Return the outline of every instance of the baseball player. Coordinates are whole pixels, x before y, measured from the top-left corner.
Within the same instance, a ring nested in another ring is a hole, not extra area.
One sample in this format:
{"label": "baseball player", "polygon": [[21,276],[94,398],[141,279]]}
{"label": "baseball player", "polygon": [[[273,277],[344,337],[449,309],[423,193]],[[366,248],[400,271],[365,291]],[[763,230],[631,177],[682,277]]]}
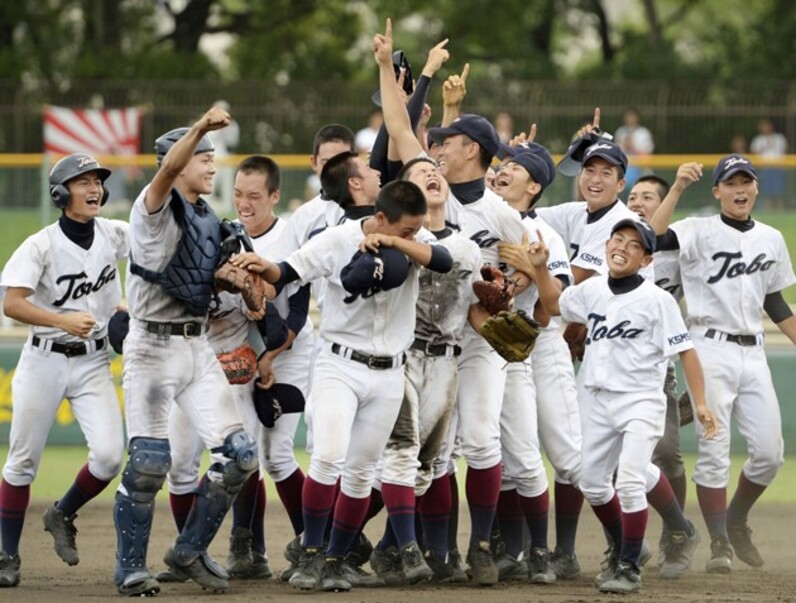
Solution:
{"label": "baseball player", "polygon": [[[705,426],[704,438],[715,436],[716,421],[705,402],[700,363],[673,297],[639,275],[639,268],[652,262],[656,239],[650,226],[636,220],[620,220],[613,227],[604,249],[609,276],[589,279],[560,293],[547,269],[548,253],[542,236],[528,248],[530,259],[537,271],[536,283],[546,311],[572,322],[587,323],[586,351],[579,375],[582,384],[583,406],[588,409],[583,426],[583,454],[580,487],[614,544],[618,559],[615,568],[598,576],[597,585],[601,592],[632,593],[640,589],[640,558],[647,518],[646,482],[652,451],[663,431],[666,407],[663,385],[666,369],[666,358],[676,354],[680,356],[700,422]],[[606,370],[613,361],[629,370],[622,372]],[[615,490],[611,480],[616,469],[617,475]],[[687,526],[686,520],[680,515],[683,531]]]}
{"label": "baseball player", "polygon": [[[303,533],[303,520],[301,516],[301,492],[304,476],[295,459],[293,441],[299,418],[299,413],[284,414],[270,429],[260,427],[252,401],[253,382],[233,386],[234,401],[243,424],[250,436],[259,441],[260,465],[272,478],[288,512],[295,534]],[[277,347],[261,351],[259,366],[261,383],[265,385],[274,380],[293,384],[306,396],[310,356],[313,344],[312,327],[308,319],[309,288],[290,285],[274,302],[280,321],[287,322],[287,339]],[[273,208],[279,200],[281,172],[278,165],[269,157],[251,156],[237,167],[234,185],[234,205],[240,222],[251,236],[254,248],[264,255],[286,224],[274,215]],[[265,486],[259,475],[255,472],[243,486],[234,502],[232,533],[226,569],[232,577],[246,579],[266,579],[272,576],[266,553],[264,532]],[[189,513],[198,481],[203,442],[178,405],[173,405],[169,419],[169,438],[172,454],[172,466],[169,476],[170,500],[178,530],[182,529]],[[221,291],[218,305],[210,309],[208,338],[217,355],[249,344],[252,322],[239,295]],[[188,577],[162,573],[157,576],[158,581]],[[259,351],[263,346],[258,330],[251,345]]]}
{"label": "baseball player", "polygon": [[[249,253],[234,257],[233,263],[263,272],[266,281],[280,285],[299,279],[304,282],[323,275],[328,279],[320,329],[325,344],[315,366],[312,390],[313,451],[303,493],[305,531],[303,541],[305,551],[290,584],[302,589],[347,590],[352,586],[343,574],[339,563],[356,537],[366,512],[376,467],[401,406],[405,352],[413,340],[418,265],[424,265],[435,271],[448,272],[453,264],[449,253],[442,247],[414,241],[426,215],[426,203],[421,190],[413,184],[397,180],[380,191],[374,217],[349,221],[316,236],[284,262],[274,264]],[[323,552],[324,527],[332,510],[335,485],[342,473],[341,489],[334,508],[334,521],[328,546]],[[371,255],[370,251],[379,251],[379,258]],[[387,253],[383,247],[399,253]],[[404,254],[411,260],[407,266]]]}
{"label": "baseball player", "polygon": [[[664,434],[656,446],[653,456],[653,462],[663,471],[670,483],[680,508],[684,510],[687,488],[685,470],[679,439],[680,423],[679,401],[676,392],[676,379],[674,365],[670,361],[664,387],[667,398],[667,413]],[[628,196],[627,207],[649,222],[669,191],[669,184],[659,176],[647,175],[639,178],[633,186]],[[678,258],[676,251],[655,251],[654,258],[655,284],[669,292],[679,303],[683,297]],[[681,534],[669,532],[664,525],[660,543],[662,563],[673,569],[671,560],[678,556],[687,539]],[[671,563],[666,563],[667,557]]]}
{"label": "baseball player", "polygon": [[[781,292],[796,282],[787,248],[780,232],[750,217],[758,195],[758,173],[751,161],[742,155],[733,154],[722,158],[712,172],[713,195],[720,205],[721,214],[707,218],[689,218],[675,223],[666,231],[675,206],[683,190],[702,177],[702,165],[690,162],[679,167],[675,183],[653,219],[653,226],[662,237],[662,249],[678,251],[683,291],[687,307],[687,322],[704,367],[707,397],[721,430],[718,437],[710,441],[698,439],[698,456],[693,475],[700,507],[711,537],[711,557],[706,566],[709,573],[729,573],[732,569],[733,550],[742,561],[754,567],[761,567],[765,562],[752,541],[748,521],[749,511],[774,478],[783,460],[780,409],[765,356],[762,316],[764,310],[782,332],[796,344],[796,321]],[[730,422],[733,418],[747,443],[748,456],[729,507],[725,504],[730,464]],[[698,435],[703,432],[702,426],[696,426]]]}
{"label": "baseball player", "polygon": [[118,546],[114,580],[121,595],[142,595],[158,593],[160,586],[147,570],[146,555],[156,496],[172,464],[168,439],[168,417],[171,404],[179,405],[211,452],[212,463],[198,489],[191,511],[174,545],[167,552],[163,560],[172,570],[186,574],[203,587],[218,590],[228,589],[228,573],[207,554],[207,548],[240,488],[257,468],[257,445],[242,427],[226,377],[207,338],[207,317],[220,254],[221,232],[219,220],[201,196],[211,193],[214,173],[213,146],[206,133],[227,126],[230,115],[214,106],[191,127],[172,130],[155,141],[160,166],[151,183],[140,193],[133,206],[130,219],[131,254],[126,284],[131,326],[124,345],[124,388],[129,457],[113,507]]}
{"label": "baseball player", "polygon": [[30,496],[30,486],[35,478],[52,421],[63,398],[67,399],[88,444],[89,460],[80,470],[70,489],[43,514],[44,529],[53,535],[55,552],[70,566],[79,563],[74,523],[76,512],[105,488],[121,469],[124,441],[121,415],[109,367],[107,324],[122,296],[117,264],[130,251],[127,224],[97,217],[109,194],[104,183],[111,173],[88,154],[76,153],[57,161],[49,176],[51,200],[63,211],[58,221],[26,239],[5,265],[0,283],[5,289],[4,314],[31,326],[12,381],[13,409],[9,449],[0,484],[0,587],[16,587],[20,581],[19,543]]}
{"label": "baseball player", "polygon": [[[380,69],[381,97],[390,144],[404,165],[398,175],[399,179],[414,183],[423,191],[429,210],[426,226],[451,254],[455,268],[444,274],[421,268],[414,343],[408,351],[403,404],[382,458],[381,491],[389,515],[384,534],[371,556],[371,565],[386,582],[416,582],[433,577],[447,581],[453,575],[448,562],[447,538],[450,498],[430,498],[427,505],[424,495],[430,488],[435,477],[433,463],[445,443],[455,400],[457,377],[457,358],[461,351],[459,343],[470,305],[475,303],[471,285],[480,267],[480,251],[475,244],[446,227],[444,214],[449,188],[435,161],[426,156],[414,133],[408,112],[402,100],[393,76],[392,61],[392,40],[389,34],[374,36],[374,54]],[[448,57],[444,42],[433,47],[423,73],[430,78]],[[415,494],[424,528],[426,550],[424,562],[420,563],[415,559],[421,555],[415,532]]]}
{"label": "baseball player", "polygon": [[[507,552],[496,562],[503,579],[528,579],[535,583],[553,583],[556,579],[547,542],[547,519],[549,503],[548,484],[540,453],[539,438],[543,436],[548,455],[561,478],[576,482],[580,469],[580,423],[574,375],[572,365],[566,352],[566,345],[558,332],[558,321],[543,329],[530,357],[523,363],[509,364],[501,418],[504,476],[498,507],[499,528]],[[529,233],[542,232],[550,250],[548,269],[564,287],[571,283],[568,255],[562,239],[535,213],[534,206],[554,177],[555,165],[546,149],[536,143],[513,148],[495,178],[495,191],[523,216],[523,223]],[[517,261],[527,257],[524,246],[500,245],[500,260],[532,277],[533,267],[524,267]],[[516,298],[514,307],[522,307],[528,314],[535,314],[536,287],[532,298],[525,292]],[[532,548],[527,558],[523,560],[522,523],[529,527]],[[553,361],[559,361],[563,366],[555,366]],[[535,369],[541,361],[541,372]]]}

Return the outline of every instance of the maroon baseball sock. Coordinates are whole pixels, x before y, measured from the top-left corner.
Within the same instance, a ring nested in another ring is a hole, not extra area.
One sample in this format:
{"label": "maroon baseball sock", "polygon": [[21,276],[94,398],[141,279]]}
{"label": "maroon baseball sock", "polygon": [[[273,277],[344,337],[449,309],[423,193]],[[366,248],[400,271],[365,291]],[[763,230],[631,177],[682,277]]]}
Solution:
{"label": "maroon baseball sock", "polygon": [[307,476],[304,482],[302,497],[302,503],[305,529],[303,539],[303,547],[322,548],[324,543],[324,538],[329,516],[332,511],[335,498],[336,486],[322,484]]}
{"label": "maroon baseball sock", "polygon": [[387,483],[382,483],[382,497],[388,513],[388,519],[399,548],[411,542],[416,542],[415,527],[415,497],[413,488],[405,486]]}
{"label": "maroon baseball sock", "polygon": [[531,547],[548,550],[548,525],[549,503],[549,493],[546,489],[543,493],[535,497],[529,497],[519,496],[519,503],[529,530],[531,537]]}
{"label": "maroon baseball sock", "polygon": [[275,483],[276,490],[288,515],[293,529],[294,535],[299,536],[304,530],[304,524],[302,510],[302,491],[305,479],[305,476],[300,468],[297,468],[291,475],[284,480]]}
{"label": "maroon baseball sock", "polygon": [[727,511],[727,523],[741,523],[745,521],[751,508],[766,489],[766,486],[760,485],[750,481],[742,470],[739,476],[737,488]]}
{"label": "maroon baseball sock", "polygon": [[592,509],[602,524],[611,540],[614,547],[620,547],[622,542],[622,514],[620,502],[616,492],[613,497],[608,503],[600,505],[593,505]]}
{"label": "maroon baseball sock", "polygon": [[555,517],[557,548],[567,554],[574,554],[578,523],[584,500],[583,493],[571,484],[564,484],[557,481],[554,484],[554,495]]}
{"label": "maroon baseball sock", "polygon": [[517,559],[523,549],[523,526],[524,518],[520,505],[519,496],[516,489],[509,490],[501,490],[499,494],[496,510],[496,519],[500,535],[506,547],[506,553]]}
{"label": "maroon baseball sock", "polygon": [[693,534],[693,528],[686,519],[673,491],[669,482],[664,473],[661,472],[659,479],[655,486],[647,493],[646,497],[648,502],[660,515],[667,530],[671,532],[684,532],[690,536]]}
{"label": "maroon baseball sock", "polygon": [[466,493],[471,519],[471,528],[470,547],[474,547],[483,541],[489,542],[493,520],[500,491],[501,479],[501,464],[485,469],[478,469],[468,468],[466,479]]}
{"label": "maroon baseball sock", "polygon": [[88,464],[85,464],[79,471],[73,484],[66,493],[56,505],[66,518],[72,517],[77,511],[90,500],[95,497],[106,488],[110,481],[97,478],[89,471]]}
{"label": "maroon baseball sock", "polygon": [[173,517],[179,534],[181,532],[186,522],[192,507],[194,499],[194,494],[192,493],[179,495],[173,493],[169,493],[169,501]]}
{"label": "maroon baseball sock", "polygon": [[621,517],[621,528],[622,532],[621,549],[619,556],[619,560],[631,562],[635,568],[639,569],[639,560],[648,518],[648,508],[640,511],[630,513],[622,512]]}
{"label": "maroon baseball sock", "polygon": [[26,512],[30,499],[30,485],[20,486],[14,486],[2,479],[0,483],[0,539],[2,543],[2,550],[12,556],[18,554],[18,548]]}
{"label": "maroon baseball sock", "polygon": [[354,498],[340,492],[335,505],[333,525],[326,555],[332,557],[344,557],[349,551],[359,533],[369,505],[369,496],[362,498]]}
{"label": "maroon baseball sock", "polygon": [[726,488],[709,488],[698,484],[696,488],[698,501],[707,527],[710,534],[711,538],[727,538],[727,533],[726,522],[727,518],[726,503]]}
{"label": "maroon baseball sock", "polygon": [[448,551],[449,529],[451,510],[451,493],[450,480],[448,476],[443,477],[433,480],[428,490],[420,502],[418,507],[423,528],[423,533],[426,547],[435,552],[439,560],[444,560],[447,556]]}

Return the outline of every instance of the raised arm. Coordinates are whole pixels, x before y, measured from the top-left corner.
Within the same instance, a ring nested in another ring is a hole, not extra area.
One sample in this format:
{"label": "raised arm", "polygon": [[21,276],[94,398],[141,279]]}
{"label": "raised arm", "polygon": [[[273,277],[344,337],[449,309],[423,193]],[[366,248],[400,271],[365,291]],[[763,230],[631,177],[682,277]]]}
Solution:
{"label": "raised arm", "polygon": [[230,115],[222,109],[214,106],[209,110],[192,126],[188,132],[173,145],[165,156],[147,191],[145,202],[147,212],[151,214],[159,211],[164,205],[173,187],[174,182],[191,159],[202,137],[208,132],[226,127],[230,122]]}
{"label": "raised arm", "polygon": [[671,221],[674,210],[684,190],[702,177],[702,164],[694,162],[690,162],[681,165],[678,169],[675,182],[671,187],[668,193],[650,221],[651,226],[658,236],[666,233]]}

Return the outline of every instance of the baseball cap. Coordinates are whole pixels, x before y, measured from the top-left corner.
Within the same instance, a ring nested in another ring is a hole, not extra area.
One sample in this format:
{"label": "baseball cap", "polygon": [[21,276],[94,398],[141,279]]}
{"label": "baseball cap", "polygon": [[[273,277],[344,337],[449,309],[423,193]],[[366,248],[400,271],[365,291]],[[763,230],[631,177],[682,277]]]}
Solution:
{"label": "baseball cap", "polygon": [[[189,132],[190,128],[186,127],[181,127],[166,132],[156,139],[155,144],[155,150],[158,167],[160,166],[166,154],[176,142]],[[201,138],[193,154],[199,154],[209,152],[214,152],[215,148],[211,138],[205,133]]]}
{"label": "baseball cap", "polygon": [[611,231],[611,235],[623,228],[630,227],[634,228],[639,235],[642,244],[646,251],[651,254],[655,252],[656,246],[657,236],[649,224],[644,221],[627,218],[619,221],[614,225]]}
{"label": "baseball cap", "polygon": [[474,114],[460,114],[449,126],[433,128],[429,131],[429,136],[434,143],[442,144],[447,137],[458,135],[466,135],[481,146],[493,158],[497,153],[500,146],[500,140],[492,124],[484,117]]}
{"label": "baseball cap", "polygon": [[377,253],[357,251],[349,263],[341,270],[341,282],[346,291],[353,294],[363,294],[375,289],[377,291],[386,291],[400,286],[407,278],[409,271],[409,262],[405,255],[396,249],[388,247],[380,247]]}
{"label": "baseball cap", "polygon": [[549,185],[552,180],[548,166],[542,157],[530,151],[526,151],[515,154],[510,160],[510,162],[516,163],[522,166],[531,176],[536,183],[540,184],[543,190]]}
{"label": "baseball cap", "polygon": [[305,400],[301,391],[293,385],[285,383],[275,383],[268,389],[263,389],[257,386],[261,379],[257,376],[252,394],[252,401],[257,415],[260,421],[265,427],[272,428],[279,417],[284,414],[303,412],[305,405]]}
{"label": "baseball cap", "polygon": [[[405,54],[402,50],[393,51],[392,60],[396,82],[399,79],[402,68],[405,72],[403,84],[403,91],[407,96],[411,96],[414,90],[414,82],[411,67]],[[380,87],[372,96],[372,101],[376,106],[381,107],[382,105]]]}
{"label": "baseball cap", "polygon": [[[611,135],[598,129],[595,129],[585,135],[572,141],[567,150],[564,157],[558,165],[558,171],[567,176],[577,176],[582,167],[582,163],[588,158],[585,155],[587,150],[592,146],[599,143],[609,143],[612,139]],[[627,159],[623,151],[621,156],[624,156],[624,164],[623,171],[627,167]]]}
{"label": "baseball cap", "polygon": [[512,147],[505,143],[501,143],[498,151],[497,156],[501,161],[507,157],[514,157],[517,153],[529,152],[533,153],[542,158],[547,166],[549,177],[549,181],[545,187],[554,181],[556,170],[556,165],[554,160],[548,149],[540,143],[534,142],[523,142],[514,147]]}
{"label": "baseball cap", "polygon": [[118,311],[113,314],[109,320],[107,329],[108,339],[111,346],[117,354],[123,354],[123,342],[129,332],[130,314],[126,311]]}
{"label": "baseball cap", "polygon": [[756,180],[758,179],[758,174],[756,169],[752,163],[746,158],[739,154],[731,154],[722,158],[718,163],[713,172],[713,181],[715,185],[728,179],[738,172],[745,172],[751,176]]}
{"label": "baseball cap", "polygon": [[605,141],[601,140],[585,149],[581,164],[584,164],[594,157],[599,157],[605,160],[610,164],[621,168],[623,174],[625,173],[628,164],[628,160],[626,155],[619,145],[611,141]]}

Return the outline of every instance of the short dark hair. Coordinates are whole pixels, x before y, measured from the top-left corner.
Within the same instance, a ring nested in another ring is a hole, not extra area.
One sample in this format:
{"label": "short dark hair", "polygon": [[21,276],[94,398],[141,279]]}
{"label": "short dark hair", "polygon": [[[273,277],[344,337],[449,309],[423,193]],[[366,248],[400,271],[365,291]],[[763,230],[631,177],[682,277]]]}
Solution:
{"label": "short dark hair", "polygon": [[358,157],[357,153],[350,151],[344,151],[329,159],[322,169],[320,176],[322,198],[336,202],[344,209],[353,205],[354,201],[348,183],[349,178],[361,176],[353,160]]}
{"label": "short dark hair", "polygon": [[315,135],[313,143],[313,156],[317,156],[321,145],[327,142],[339,141],[348,145],[352,151],[355,149],[355,136],[352,130],[346,126],[341,124],[327,124],[319,129]]}
{"label": "short dark hair", "polygon": [[661,199],[665,198],[669,191],[670,187],[669,183],[665,179],[653,174],[645,175],[637,179],[633,186],[639,183],[646,182],[652,183],[658,187],[658,193]]}
{"label": "short dark hair", "polygon": [[[491,165],[494,156],[484,149],[484,147],[479,144],[479,162],[480,166],[485,172]],[[467,143],[479,143],[463,133],[462,135]]]}
{"label": "short dark hair", "polygon": [[438,163],[431,158],[426,156],[420,156],[412,159],[403,165],[396,175],[396,180],[402,180],[406,181],[409,177],[409,173],[413,167],[419,163],[424,162],[428,163],[438,168]]}
{"label": "short dark hair", "polygon": [[397,222],[404,215],[416,216],[423,215],[427,212],[427,204],[422,190],[412,182],[404,180],[394,180],[381,189],[375,203],[375,213],[382,212],[390,223]]}
{"label": "short dark hair", "polygon": [[241,173],[247,174],[254,173],[259,173],[265,175],[268,193],[272,194],[281,188],[281,171],[277,163],[269,157],[260,155],[254,155],[246,158],[239,164],[236,170],[236,174]]}

